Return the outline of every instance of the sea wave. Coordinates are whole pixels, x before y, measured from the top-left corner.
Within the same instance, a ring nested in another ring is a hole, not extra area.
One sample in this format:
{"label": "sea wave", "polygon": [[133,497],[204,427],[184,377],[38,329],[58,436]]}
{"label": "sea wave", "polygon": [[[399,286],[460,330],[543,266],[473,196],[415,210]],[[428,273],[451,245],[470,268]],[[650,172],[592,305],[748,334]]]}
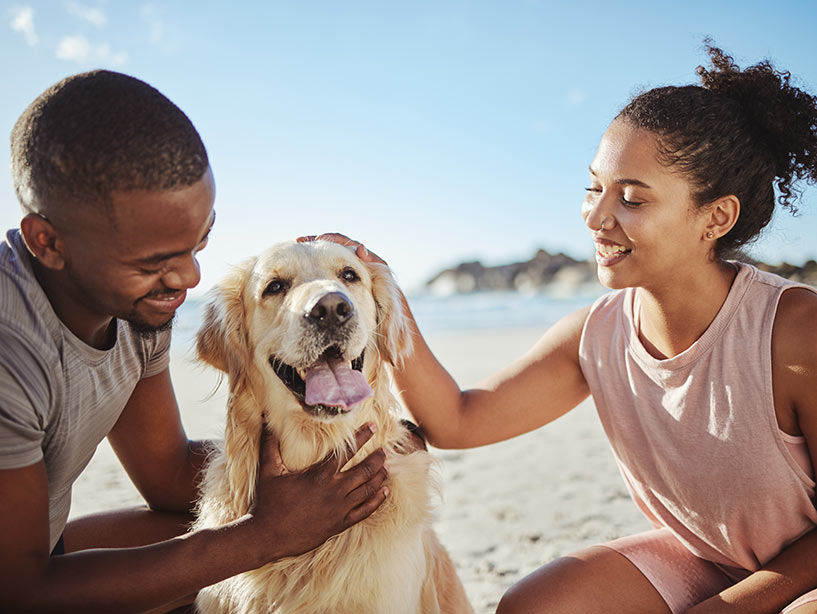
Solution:
{"label": "sea wave", "polygon": [[[596,298],[597,294],[584,293],[568,297],[551,295],[543,293],[497,292],[484,292],[480,293],[456,294],[443,296],[431,294],[416,294],[409,296],[409,303],[421,330],[425,333],[436,333],[474,330],[505,329],[540,326],[545,327],[549,326],[568,313],[588,304]],[[190,298],[179,309],[174,326],[174,347],[192,347],[196,333],[201,323],[206,298]]]}

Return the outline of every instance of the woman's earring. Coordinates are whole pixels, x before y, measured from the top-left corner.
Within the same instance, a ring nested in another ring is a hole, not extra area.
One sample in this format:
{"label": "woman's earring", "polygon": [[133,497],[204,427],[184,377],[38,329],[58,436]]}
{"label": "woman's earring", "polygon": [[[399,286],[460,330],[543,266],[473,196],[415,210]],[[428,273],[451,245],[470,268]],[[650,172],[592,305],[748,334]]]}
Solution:
{"label": "woman's earring", "polygon": [[714,233],[711,231],[707,231],[706,236],[707,239],[713,239],[714,237]]}

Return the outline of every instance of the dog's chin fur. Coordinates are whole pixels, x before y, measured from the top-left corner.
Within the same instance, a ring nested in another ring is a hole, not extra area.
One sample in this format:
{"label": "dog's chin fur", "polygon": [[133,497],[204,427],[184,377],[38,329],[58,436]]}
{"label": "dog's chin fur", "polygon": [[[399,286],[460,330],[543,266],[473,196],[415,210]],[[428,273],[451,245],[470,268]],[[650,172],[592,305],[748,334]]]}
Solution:
{"label": "dog's chin fur", "polygon": [[[278,438],[283,462],[290,471],[300,471],[332,454],[339,455],[354,439],[354,432],[368,421],[377,425],[375,436],[347,463],[352,467],[378,447],[387,451],[390,470],[386,483],[391,494],[374,514],[304,555],[286,558],[201,590],[195,604],[200,613],[351,614],[459,614],[472,612],[450,559],[431,528],[432,503],[437,486],[429,453],[414,450],[408,432],[398,420],[402,408],[392,392],[390,368],[411,353],[411,337],[397,290],[386,266],[362,264],[349,249],[326,242],[280,244],[240,267],[220,284],[207,308],[198,339],[199,358],[227,373],[230,388],[224,442],[209,459],[194,528],[215,527],[231,522],[250,511],[258,466],[259,434],[264,425]],[[346,265],[354,268],[361,278],[345,290],[353,304],[364,355],[363,372],[374,394],[344,414],[323,417],[310,411],[277,376],[268,359],[272,355],[297,359],[300,340],[293,333],[293,318],[306,287],[337,287],[337,271]],[[263,291],[269,277],[283,275],[293,280],[287,297],[270,300]]]}

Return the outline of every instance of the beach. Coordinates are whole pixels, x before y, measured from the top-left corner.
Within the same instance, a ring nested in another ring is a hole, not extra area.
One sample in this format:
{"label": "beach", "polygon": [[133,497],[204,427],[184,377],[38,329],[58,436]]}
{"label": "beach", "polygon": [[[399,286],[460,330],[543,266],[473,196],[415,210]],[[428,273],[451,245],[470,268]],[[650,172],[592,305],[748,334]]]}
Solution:
{"label": "beach", "polygon": [[[431,450],[439,460],[443,496],[435,517],[435,528],[453,558],[477,614],[492,613],[504,591],[517,580],[550,560],[587,546],[650,527],[628,497],[592,404],[589,399],[565,416],[539,430],[499,444],[463,451]],[[427,333],[428,344],[462,387],[476,385],[481,379],[525,352],[545,330],[544,326]],[[194,363],[189,346],[172,349],[171,372],[185,427],[190,438],[219,438],[224,418],[225,385],[218,387],[218,373]],[[71,516],[143,502],[125,474],[107,443],[103,443],[74,488]]]}

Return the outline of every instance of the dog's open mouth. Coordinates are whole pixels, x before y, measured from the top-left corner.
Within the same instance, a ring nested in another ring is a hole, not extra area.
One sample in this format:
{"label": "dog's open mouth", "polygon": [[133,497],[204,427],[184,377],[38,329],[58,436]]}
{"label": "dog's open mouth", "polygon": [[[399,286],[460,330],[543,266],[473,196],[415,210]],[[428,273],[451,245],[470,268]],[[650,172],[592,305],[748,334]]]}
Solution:
{"label": "dog's open mouth", "polygon": [[374,393],[362,373],[364,354],[350,362],[344,361],[338,348],[334,346],[326,350],[315,364],[302,369],[296,368],[281,361],[274,356],[270,356],[269,361],[274,371],[279,378],[302,404],[305,410],[317,416],[335,416],[349,412],[353,407]]}

